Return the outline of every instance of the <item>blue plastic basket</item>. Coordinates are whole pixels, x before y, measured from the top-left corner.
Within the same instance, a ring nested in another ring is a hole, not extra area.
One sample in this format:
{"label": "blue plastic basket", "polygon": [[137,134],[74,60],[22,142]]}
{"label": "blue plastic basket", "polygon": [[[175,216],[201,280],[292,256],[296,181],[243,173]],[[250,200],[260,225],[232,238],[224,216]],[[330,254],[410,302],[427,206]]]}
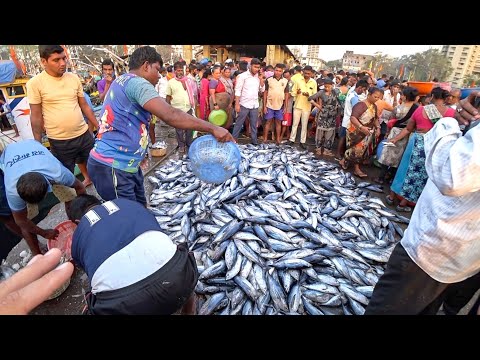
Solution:
{"label": "blue plastic basket", "polygon": [[206,135],[198,138],[193,142],[189,149],[189,157],[191,161],[191,168],[193,173],[201,180],[210,183],[223,183],[237,172],[241,158],[240,152],[236,144],[232,142],[227,142],[223,143],[219,142],[211,135]]}
{"label": "blue plastic basket", "polygon": [[476,91],[480,91],[480,87],[475,87],[473,88],[462,88],[461,91],[461,95],[460,99],[463,99],[469,96],[471,92]]}

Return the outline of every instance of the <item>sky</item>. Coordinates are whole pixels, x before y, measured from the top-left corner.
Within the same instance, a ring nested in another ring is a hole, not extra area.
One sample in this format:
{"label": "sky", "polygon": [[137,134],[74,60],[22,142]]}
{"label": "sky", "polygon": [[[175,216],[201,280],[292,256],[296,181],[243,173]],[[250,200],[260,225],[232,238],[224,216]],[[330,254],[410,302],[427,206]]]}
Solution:
{"label": "sky", "polygon": [[[380,51],[384,54],[394,57],[399,57],[403,55],[410,55],[419,52],[427,51],[431,47],[440,49],[442,45],[320,45],[320,58],[326,61],[336,60],[342,58],[345,51],[350,50],[357,54],[372,55],[376,52]],[[306,53],[307,45],[301,45]],[[289,47],[294,46],[301,46],[299,45],[288,45]]]}

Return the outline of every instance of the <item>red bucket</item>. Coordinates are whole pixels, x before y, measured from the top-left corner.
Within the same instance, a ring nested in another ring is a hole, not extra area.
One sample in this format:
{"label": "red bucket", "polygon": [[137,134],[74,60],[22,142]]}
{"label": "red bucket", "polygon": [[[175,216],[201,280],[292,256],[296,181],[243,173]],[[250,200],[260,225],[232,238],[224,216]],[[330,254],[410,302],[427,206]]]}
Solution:
{"label": "red bucket", "polygon": [[62,251],[62,255],[65,255],[67,261],[71,260],[71,249],[73,234],[75,230],[77,225],[71,221],[67,220],[57,225],[55,228],[59,232],[58,236],[54,239],[47,239],[47,245],[48,249],[54,248],[58,248]]}

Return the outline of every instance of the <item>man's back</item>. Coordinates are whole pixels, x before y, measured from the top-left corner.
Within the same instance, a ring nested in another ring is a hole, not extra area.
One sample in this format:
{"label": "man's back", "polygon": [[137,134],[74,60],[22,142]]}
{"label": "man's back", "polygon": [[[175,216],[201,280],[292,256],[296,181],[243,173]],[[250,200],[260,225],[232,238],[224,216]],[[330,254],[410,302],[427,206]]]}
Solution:
{"label": "man's back", "polygon": [[410,224],[401,242],[407,252],[415,263],[436,280],[443,283],[459,282],[477,273],[480,268],[480,247],[478,243],[480,208],[480,166],[478,160],[478,152],[480,144],[480,128],[474,128],[462,137],[457,122],[452,118],[445,118],[438,121],[433,129],[425,135],[426,168],[429,178],[413,212]]}
{"label": "man's back", "polygon": [[124,74],[113,81],[109,91],[113,95],[106,98],[102,108],[98,134],[94,148],[89,155],[100,163],[128,172],[137,173],[139,164],[143,160],[148,142],[148,124],[152,115],[141,106],[151,98],[159,96],[152,85],[142,78],[132,74]]}
{"label": "man's back", "polygon": [[75,179],[74,175],[70,172],[52,155],[48,149],[35,140],[30,139],[14,143],[9,144],[5,149],[0,158],[0,165],[4,172],[5,176],[5,185],[7,198],[10,208],[14,211],[19,211],[24,209],[26,205],[24,200],[22,200],[18,194],[16,187],[18,179],[24,174],[28,172],[38,172],[54,183],[70,186],[74,183]]}
{"label": "man's back", "polygon": [[94,207],[83,216],[74,234],[72,242],[72,257],[86,272],[91,282],[93,293],[118,289],[128,286],[147,277],[159,269],[174,256],[177,246],[162,232],[153,214],[146,210],[144,206],[136,202],[130,200],[119,198]]}

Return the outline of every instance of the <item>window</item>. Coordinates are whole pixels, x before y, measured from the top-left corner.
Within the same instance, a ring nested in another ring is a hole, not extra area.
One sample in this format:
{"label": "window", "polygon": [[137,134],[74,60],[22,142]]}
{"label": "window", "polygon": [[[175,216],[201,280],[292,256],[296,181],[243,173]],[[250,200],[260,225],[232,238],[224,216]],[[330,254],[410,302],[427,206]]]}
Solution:
{"label": "window", "polygon": [[16,85],[14,86],[10,86],[6,87],[7,94],[9,97],[13,97],[23,95],[25,95],[25,93],[24,89],[22,85]]}

